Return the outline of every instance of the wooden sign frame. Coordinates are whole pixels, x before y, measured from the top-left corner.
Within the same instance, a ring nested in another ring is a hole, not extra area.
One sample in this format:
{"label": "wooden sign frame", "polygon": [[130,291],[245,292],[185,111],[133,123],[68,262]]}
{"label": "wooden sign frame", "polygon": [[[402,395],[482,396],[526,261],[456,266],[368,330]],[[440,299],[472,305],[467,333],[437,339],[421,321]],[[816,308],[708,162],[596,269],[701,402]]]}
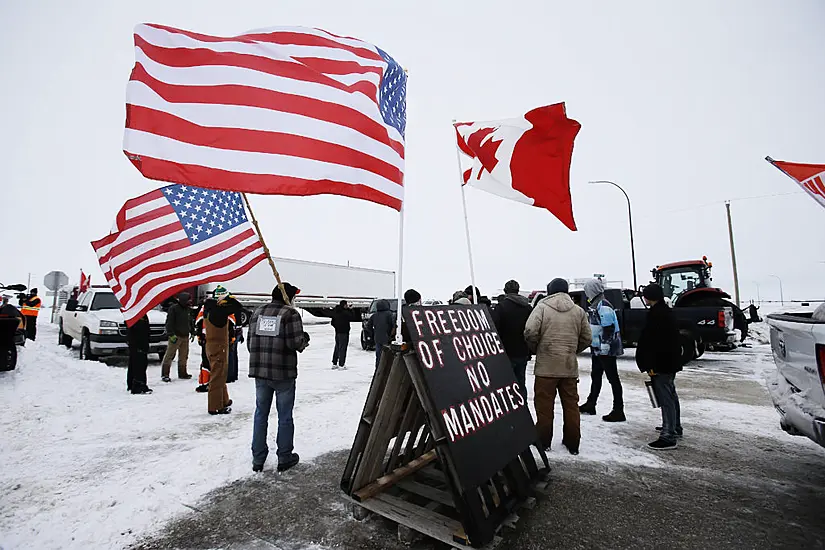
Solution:
{"label": "wooden sign frame", "polygon": [[[357,506],[399,523],[399,534],[403,527],[451,545],[481,547],[493,541],[503,524],[540,489],[546,487],[549,471],[547,457],[538,441],[523,449],[513,449],[513,459],[488,480],[476,487],[464,487],[460,485],[443,420],[430,399],[419,361],[415,354],[398,346],[385,347],[369,390],[351,451],[341,482],[341,488]],[[543,464],[537,464],[535,450]]]}

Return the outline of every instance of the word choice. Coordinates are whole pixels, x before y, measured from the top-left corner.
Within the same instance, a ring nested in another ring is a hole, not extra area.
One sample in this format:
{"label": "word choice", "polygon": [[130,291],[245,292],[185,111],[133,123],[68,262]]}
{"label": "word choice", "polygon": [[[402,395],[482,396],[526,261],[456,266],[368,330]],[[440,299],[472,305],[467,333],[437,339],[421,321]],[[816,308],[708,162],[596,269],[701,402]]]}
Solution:
{"label": "word choice", "polygon": [[452,406],[441,411],[451,442],[459,440],[471,434],[508,414],[525,406],[525,400],[520,392],[518,383],[514,383],[494,390],[487,394],[472,398],[461,404]]}
{"label": "word choice", "polygon": [[[489,331],[485,332],[453,336],[452,341],[452,346],[459,361],[463,363],[479,360],[505,353],[501,340],[496,332]],[[431,341],[423,340],[418,342],[417,347],[418,355],[425,368],[432,369],[437,365],[443,368],[445,364],[444,359],[444,353],[441,340],[435,339]]]}

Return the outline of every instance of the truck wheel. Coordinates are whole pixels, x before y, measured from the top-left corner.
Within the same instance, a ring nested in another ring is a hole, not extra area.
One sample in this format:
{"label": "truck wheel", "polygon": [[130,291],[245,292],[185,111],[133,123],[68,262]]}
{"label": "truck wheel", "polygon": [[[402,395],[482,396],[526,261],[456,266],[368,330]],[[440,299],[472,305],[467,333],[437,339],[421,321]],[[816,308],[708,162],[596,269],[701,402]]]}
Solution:
{"label": "truck wheel", "polygon": [[685,365],[696,358],[696,340],[690,332],[682,330],[680,333],[681,363]]}
{"label": "truck wheel", "polygon": [[97,360],[97,357],[92,353],[90,345],[90,339],[88,331],[84,330],[81,337],[79,357],[82,360],[87,360],[92,361]]}
{"label": "truck wheel", "polygon": [[64,334],[62,323],[59,327],[59,345],[66,347],[66,348],[71,349],[72,342],[72,338]]}

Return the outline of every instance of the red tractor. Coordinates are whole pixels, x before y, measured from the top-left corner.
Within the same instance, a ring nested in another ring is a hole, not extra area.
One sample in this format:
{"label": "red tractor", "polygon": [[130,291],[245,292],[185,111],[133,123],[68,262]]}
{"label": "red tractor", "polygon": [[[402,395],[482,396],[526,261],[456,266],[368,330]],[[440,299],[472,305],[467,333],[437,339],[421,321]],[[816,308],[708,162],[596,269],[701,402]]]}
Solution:
{"label": "red tractor", "polygon": [[659,266],[651,271],[655,282],[662,287],[665,297],[670,299],[672,307],[716,306],[729,307],[733,309],[734,328],[741,332],[741,340],[744,340],[748,332],[748,322],[742,310],[730,301],[731,295],[718,288],[713,287],[711,275],[712,263],[707,261],[707,256],[700,260],[696,260],[677,262]]}

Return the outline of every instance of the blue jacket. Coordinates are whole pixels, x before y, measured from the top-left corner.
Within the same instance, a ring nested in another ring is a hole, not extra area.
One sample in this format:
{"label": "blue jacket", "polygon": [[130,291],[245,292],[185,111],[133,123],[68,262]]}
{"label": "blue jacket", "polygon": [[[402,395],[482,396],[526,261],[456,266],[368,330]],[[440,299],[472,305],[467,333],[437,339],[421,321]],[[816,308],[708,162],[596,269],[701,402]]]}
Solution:
{"label": "blue jacket", "polygon": [[602,356],[611,356],[615,357],[623,355],[623,349],[622,342],[618,320],[615,312],[610,302],[603,298],[597,302],[589,304],[588,309],[588,315],[592,333],[591,346],[591,351],[593,355]]}

